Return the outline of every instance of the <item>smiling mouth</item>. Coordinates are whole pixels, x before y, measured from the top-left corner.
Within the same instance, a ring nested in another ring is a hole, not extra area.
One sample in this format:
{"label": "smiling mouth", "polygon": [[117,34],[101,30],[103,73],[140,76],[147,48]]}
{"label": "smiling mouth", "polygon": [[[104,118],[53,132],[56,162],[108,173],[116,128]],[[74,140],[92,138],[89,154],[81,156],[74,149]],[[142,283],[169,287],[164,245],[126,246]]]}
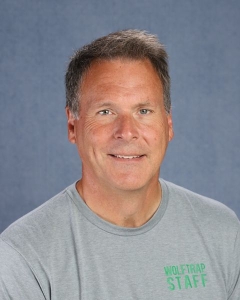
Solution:
{"label": "smiling mouth", "polygon": [[139,158],[145,156],[143,155],[127,155],[129,156],[123,155],[115,155],[111,154],[112,158],[113,157],[124,159],[130,159],[128,160],[133,159]]}

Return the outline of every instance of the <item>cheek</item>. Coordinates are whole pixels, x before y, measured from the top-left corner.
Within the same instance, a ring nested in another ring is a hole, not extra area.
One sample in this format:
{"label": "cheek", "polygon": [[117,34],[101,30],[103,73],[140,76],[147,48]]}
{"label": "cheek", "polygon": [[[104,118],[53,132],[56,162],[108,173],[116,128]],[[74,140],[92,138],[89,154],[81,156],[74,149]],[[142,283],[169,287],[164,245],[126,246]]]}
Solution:
{"label": "cheek", "polygon": [[98,122],[93,118],[88,118],[86,119],[81,119],[79,123],[79,128],[80,136],[82,136],[81,143],[83,148],[90,147],[100,147],[103,143],[104,141],[108,139],[111,130],[109,130],[107,126],[104,126]]}
{"label": "cheek", "polygon": [[157,145],[160,144],[164,144],[165,139],[167,142],[168,138],[168,130],[165,125],[164,122],[155,122],[154,125],[147,127],[144,130],[144,134],[146,141],[147,139],[149,143],[153,143]]}
{"label": "cheek", "polygon": [[156,159],[157,161],[162,160],[162,159],[165,154],[168,144],[168,135],[167,130],[163,127],[159,127],[147,132],[146,136],[145,141],[147,141],[148,147],[149,147],[152,158]]}
{"label": "cheek", "polygon": [[93,118],[84,118],[80,119],[80,128],[84,136],[87,136],[91,135],[97,130],[98,126],[98,125]]}

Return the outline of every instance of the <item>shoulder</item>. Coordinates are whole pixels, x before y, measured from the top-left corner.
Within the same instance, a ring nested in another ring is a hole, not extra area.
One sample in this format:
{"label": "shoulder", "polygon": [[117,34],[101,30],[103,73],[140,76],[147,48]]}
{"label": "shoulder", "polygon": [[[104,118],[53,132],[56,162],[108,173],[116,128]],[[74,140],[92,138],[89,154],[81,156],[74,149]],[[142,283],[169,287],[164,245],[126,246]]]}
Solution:
{"label": "shoulder", "polygon": [[[57,252],[62,245],[58,242],[64,239],[64,229],[69,219],[69,212],[74,208],[71,199],[71,190],[74,186],[71,186],[66,189],[52,198],[36,209],[21,218],[8,227],[0,236],[0,293],[2,285],[7,293],[13,295],[18,299],[49,299],[49,289],[49,279],[52,273],[51,266],[52,259],[55,257],[59,261],[59,257],[56,257]],[[26,286],[30,287],[27,290]]]}
{"label": "shoulder", "polygon": [[0,236],[2,240],[10,246],[15,249],[20,249],[22,248],[27,249],[27,247],[34,244],[36,248],[40,248],[46,246],[48,240],[54,239],[61,234],[62,227],[64,226],[68,219],[69,212],[72,208],[72,203],[71,198],[69,194],[74,185],[72,185],[67,188],[47,201],[43,204],[37,208],[16,221],[7,228]]}
{"label": "shoulder", "polygon": [[160,180],[169,198],[169,205],[174,206],[177,211],[182,213],[182,217],[190,217],[207,229],[216,228],[224,230],[225,232],[229,232],[229,228],[236,233],[239,229],[240,224],[238,219],[235,213],[228,207],[222,203],[213,199],[206,197],[174,184],[164,180]]}

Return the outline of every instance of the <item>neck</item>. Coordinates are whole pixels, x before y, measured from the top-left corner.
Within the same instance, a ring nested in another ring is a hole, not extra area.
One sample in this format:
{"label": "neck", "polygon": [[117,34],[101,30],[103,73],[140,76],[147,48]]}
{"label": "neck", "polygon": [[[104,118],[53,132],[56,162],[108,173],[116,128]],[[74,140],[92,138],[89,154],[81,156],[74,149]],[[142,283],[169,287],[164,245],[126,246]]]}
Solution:
{"label": "neck", "polygon": [[124,227],[139,227],[148,221],[156,211],[160,203],[162,194],[160,184],[158,180],[144,187],[137,190],[116,190],[104,187],[101,185],[95,185],[84,178],[77,182],[76,187],[78,192],[90,209],[100,217],[105,220],[116,225]]}

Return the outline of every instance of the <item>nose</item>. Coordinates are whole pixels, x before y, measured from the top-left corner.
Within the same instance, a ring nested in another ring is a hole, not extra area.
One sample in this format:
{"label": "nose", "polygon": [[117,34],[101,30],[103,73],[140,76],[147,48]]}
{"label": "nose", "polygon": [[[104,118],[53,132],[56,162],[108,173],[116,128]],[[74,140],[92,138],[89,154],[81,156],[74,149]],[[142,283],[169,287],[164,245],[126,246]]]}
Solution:
{"label": "nose", "polygon": [[126,141],[130,141],[134,139],[138,139],[139,135],[139,131],[138,127],[137,122],[132,115],[126,115],[122,116],[118,116],[117,120],[115,121],[114,136],[117,139],[121,139]]}

